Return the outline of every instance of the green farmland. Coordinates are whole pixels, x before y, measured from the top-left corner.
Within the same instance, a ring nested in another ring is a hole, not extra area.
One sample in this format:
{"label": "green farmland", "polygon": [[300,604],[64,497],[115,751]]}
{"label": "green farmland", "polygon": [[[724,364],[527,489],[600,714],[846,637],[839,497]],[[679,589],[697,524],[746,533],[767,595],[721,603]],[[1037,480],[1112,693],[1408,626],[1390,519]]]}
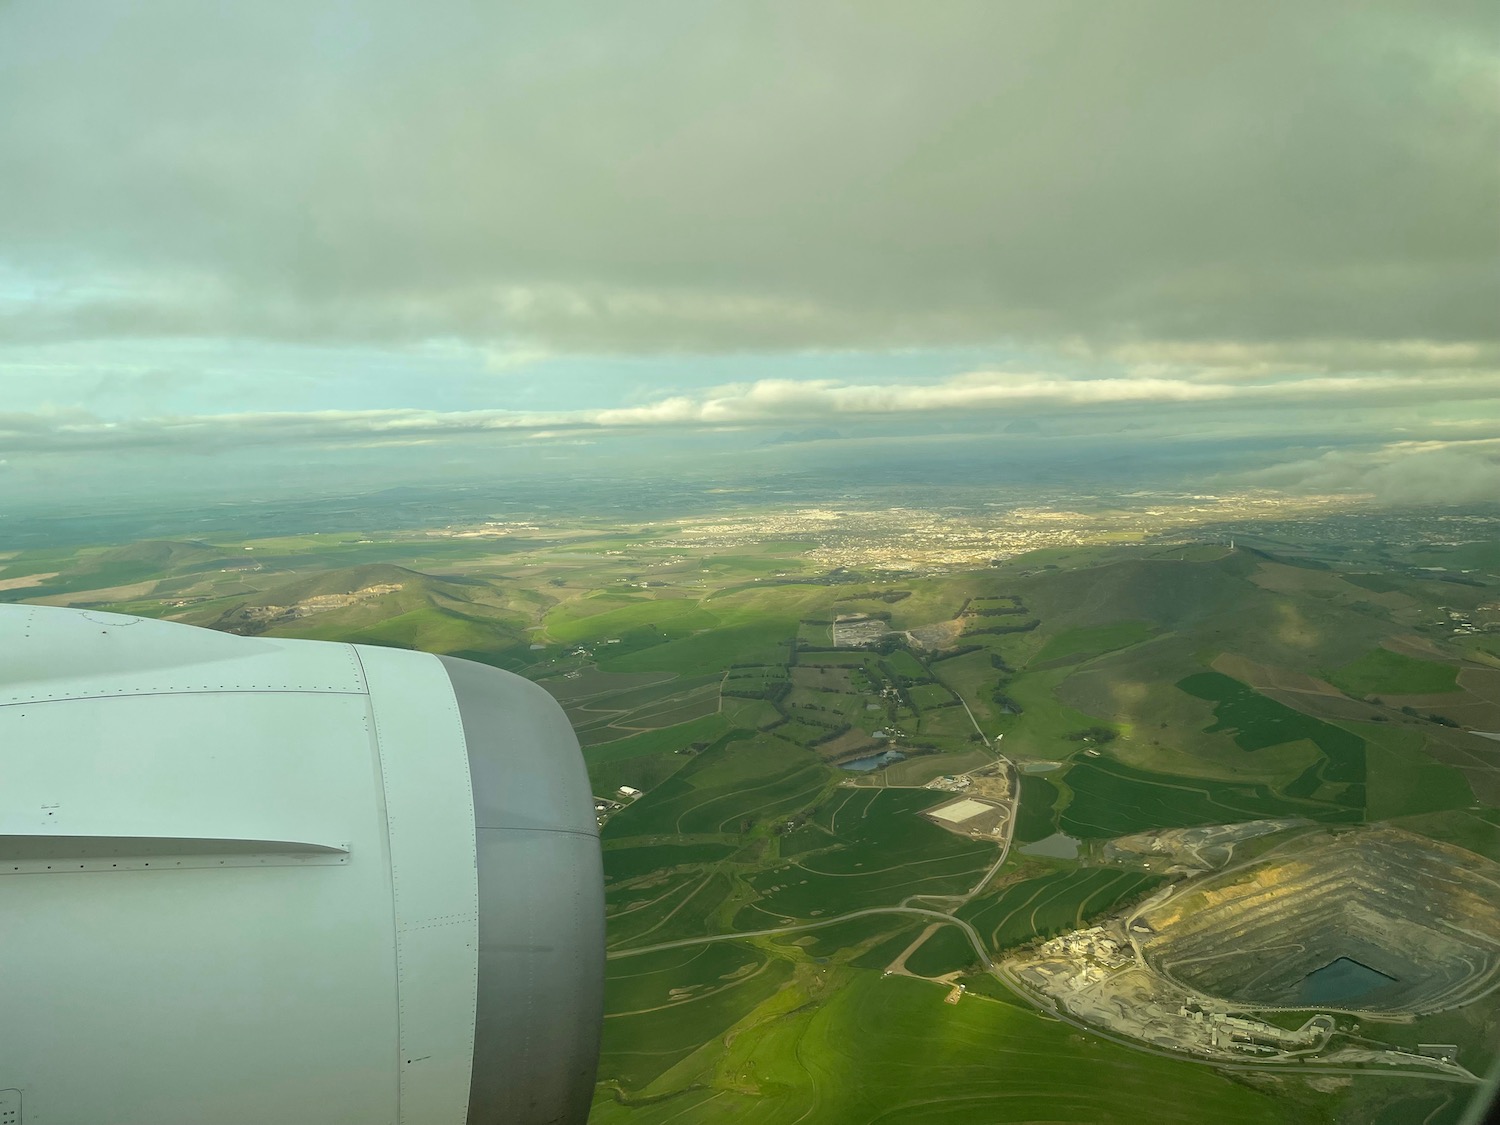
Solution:
{"label": "green farmland", "polygon": [[1057,831],[1055,808],[1059,795],[1059,788],[1045,777],[1024,774],[1021,778],[1020,805],[1014,839],[1019,843],[1023,844],[1041,840]]}
{"label": "green farmland", "polygon": [[1148,623],[1139,621],[1127,621],[1104,626],[1071,629],[1051,636],[1034,658],[1034,663],[1071,662],[1140,643],[1150,638],[1156,630]]}
{"label": "green farmland", "polygon": [[811,806],[829,782],[829,771],[814,758],[779,740],[742,731],[742,741],[726,742],[700,754],[671,778],[612,819],[606,828],[606,839],[630,836],[656,836],[703,833],[747,832],[758,823]]}
{"label": "green farmland", "polygon": [[1416,695],[1444,693],[1457,691],[1457,668],[1452,665],[1417,659],[1383,649],[1376,649],[1329,674],[1328,681],[1353,696],[1385,694]]}
{"label": "green farmland", "polygon": [[606,900],[608,923],[608,943],[611,948],[641,947],[686,938],[703,936],[718,930],[717,915],[734,890],[730,875],[710,870],[684,870],[646,887],[626,888],[617,891],[612,886]]}
{"label": "green farmland", "polygon": [[607,984],[607,1002],[599,1077],[638,1090],[735,1024],[743,1015],[775,994],[791,978],[792,966],[782,959],[761,957],[737,943],[715,943],[611,962]]}
{"label": "green farmland", "polygon": [[908,958],[905,967],[910,972],[919,976],[933,977],[979,967],[979,959],[964,931],[954,925],[943,925]]}
{"label": "green farmland", "polygon": [[1349,731],[1298,712],[1259,693],[1232,678],[1213,672],[1195,674],[1180,681],[1177,686],[1188,694],[1215,702],[1215,722],[1206,732],[1231,731],[1237,745],[1249,752],[1303,740],[1313,743],[1322,752],[1322,760],[1313,764],[1282,790],[1286,797],[1304,799],[1319,795],[1326,803],[1362,811],[1365,805],[1366,761],[1364,740]]}
{"label": "green farmland", "polygon": [[724,859],[740,850],[736,845],[719,843],[673,843],[668,843],[606,848],[603,852],[605,876],[608,881],[627,881],[661,870],[689,865],[712,864]]}
{"label": "green farmland", "polygon": [[874,906],[893,906],[912,894],[952,894],[965,892],[997,857],[994,845],[969,841],[943,830],[916,813],[941,801],[945,795],[923,790],[844,790],[836,791],[804,832],[821,834],[826,847],[764,871],[746,880],[759,897],[735,918],[736,925],[748,929],[772,925],[782,919],[804,919],[841,914]]}
{"label": "green farmland", "polygon": [[[1011,1005],[973,996],[956,1006],[942,1003],[943,991],[925,982],[859,970],[834,970],[824,979],[791,986],[794,998],[745,1013],[728,1047],[688,1059],[644,1090],[624,1079],[677,1054],[669,1035],[633,1042],[611,1028],[601,1072],[602,1088],[592,1120],[605,1125],[732,1121],[740,1125],[847,1125],[852,1122],[911,1125],[962,1125],[1042,1122],[1058,1125],[1135,1125],[1144,1120],[1171,1125],[1198,1125],[1209,1120],[1248,1125],[1289,1125],[1306,1120],[1305,1107],[1246,1086],[1193,1063],[1149,1055],[1077,1033],[1068,1026]],[[695,1030],[707,1031],[715,1021],[704,1018]]]}
{"label": "green farmland", "polygon": [[1080,838],[1097,839],[1167,827],[1185,827],[1276,817],[1305,817],[1330,823],[1358,823],[1362,816],[1360,807],[1293,799],[1278,794],[1267,785],[1213,781],[1144,771],[1110,759],[1102,758],[1082,762],[1069,769],[1065,780],[1074,795],[1058,821],[1063,831]]}

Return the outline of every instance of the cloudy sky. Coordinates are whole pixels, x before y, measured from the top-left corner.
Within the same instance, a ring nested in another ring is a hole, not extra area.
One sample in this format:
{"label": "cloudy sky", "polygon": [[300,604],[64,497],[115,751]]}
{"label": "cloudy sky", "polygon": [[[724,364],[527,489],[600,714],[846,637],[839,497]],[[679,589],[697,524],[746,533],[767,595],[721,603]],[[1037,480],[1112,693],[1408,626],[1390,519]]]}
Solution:
{"label": "cloudy sky", "polygon": [[1062,435],[1137,431],[1143,441],[1252,440],[1285,449],[1253,478],[1270,487],[1375,490],[1407,503],[1500,489],[1500,20],[1489,3],[1049,1],[500,4],[20,1],[0,4],[0,466],[12,495],[89,487],[105,480],[172,481],[253,448],[261,465],[360,464],[378,486],[380,449],[465,465],[592,442],[645,459],[678,449],[698,460],[763,448],[768,435],[815,430],[823,441],[1005,432],[1020,418]]}

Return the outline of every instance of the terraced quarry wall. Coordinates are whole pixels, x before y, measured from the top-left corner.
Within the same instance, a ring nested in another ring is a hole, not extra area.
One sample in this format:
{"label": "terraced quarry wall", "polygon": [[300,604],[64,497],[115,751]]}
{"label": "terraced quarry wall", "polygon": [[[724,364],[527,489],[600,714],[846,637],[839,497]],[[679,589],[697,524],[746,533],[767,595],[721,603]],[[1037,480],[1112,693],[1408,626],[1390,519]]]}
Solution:
{"label": "terraced quarry wall", "polygon": [[1191,989],[1256,1007],[1321,1006],[1375,1013],[1432,1012],[1463,1004],[1500,977],[1500,865],[1461,850],[1389,827],[1340,832],[1307,840],[1251,866],[1200,883],[1140,912],[1131,920],[1131,934],[1147,963],[1165,976]]}

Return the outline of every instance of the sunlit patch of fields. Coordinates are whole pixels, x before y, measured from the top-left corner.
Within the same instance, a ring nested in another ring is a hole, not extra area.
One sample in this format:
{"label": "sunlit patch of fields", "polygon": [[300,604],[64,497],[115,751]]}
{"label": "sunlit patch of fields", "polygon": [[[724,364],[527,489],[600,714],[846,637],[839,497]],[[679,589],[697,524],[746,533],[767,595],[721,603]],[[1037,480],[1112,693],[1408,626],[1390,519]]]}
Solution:
{"label": "sunlit patch of fields", "polygon": [[[1077,1032],[1032,1011],[971,994],[955,1006],[943,1003],[944,988],[906,977],[882,978],[877,971],[834,968],[824,977],[788,985],[791,997],[764,1002],[761,1015],[750,1010],[724,1039],[728,1046],[683,1061],[654,1086],[602,1089],[591,1120],[598,1123],[634,1122],[640,1125],[722,1120],[751,1125],[847,1125],[851,1123],[933,1125],[1046,1122],[1062,1125],[1133,1125],[1144,1120],[1173,1125],[1199,1125],[1207,1119],[1257,1125],[1287,1125],[1307,1119],[1308,1106],[1259,1091],[1194,1063],[1145,1054]],[[600,1077],[609,1080],[654,1043],[629,1056],[607,1053]]]}

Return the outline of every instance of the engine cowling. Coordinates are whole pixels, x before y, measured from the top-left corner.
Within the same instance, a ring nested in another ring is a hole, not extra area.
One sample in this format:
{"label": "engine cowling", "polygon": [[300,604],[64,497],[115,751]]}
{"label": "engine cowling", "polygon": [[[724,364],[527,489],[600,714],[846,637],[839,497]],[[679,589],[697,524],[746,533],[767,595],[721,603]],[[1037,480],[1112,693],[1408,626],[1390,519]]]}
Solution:
{"label": "engine cowling", "polygon": [[545,691],[517,676],[464,660],[361,645],[237,636],[122,615],[47,607],[0,606],[0,959],[0,1106],[15,1102],[15,1125],[33,1120],[87,1125],[178,1122],[461,1123],[584,1122],[592,1096],[602,1012],[603,898],[597,822],[578,744],[562,711]]}

